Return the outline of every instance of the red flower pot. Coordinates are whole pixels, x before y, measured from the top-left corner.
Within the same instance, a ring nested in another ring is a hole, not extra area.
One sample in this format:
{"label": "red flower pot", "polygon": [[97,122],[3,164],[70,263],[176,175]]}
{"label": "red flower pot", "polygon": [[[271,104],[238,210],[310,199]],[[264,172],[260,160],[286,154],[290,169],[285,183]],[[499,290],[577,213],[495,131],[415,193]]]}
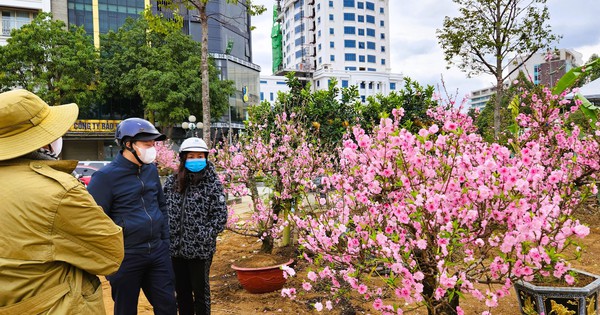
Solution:
{"label": "red flower pot", "polygon": [[232,264],[231,266],[236,272],[238,280],[244,289],[251,293],[264,293],[271,292],[282,289],[286,281],[283,275],[283,270],[279,267],[290,265],[295,260],[291,259],[284,263],[272,266],[248,268],[246,267],[240,267]]}

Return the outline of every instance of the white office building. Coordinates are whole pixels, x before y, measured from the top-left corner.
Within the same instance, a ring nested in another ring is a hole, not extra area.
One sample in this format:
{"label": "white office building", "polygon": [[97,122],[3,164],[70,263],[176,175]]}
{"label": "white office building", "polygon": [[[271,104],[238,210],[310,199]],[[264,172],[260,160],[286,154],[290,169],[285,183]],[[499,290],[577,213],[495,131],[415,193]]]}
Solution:
{"label": "white office building", "polygon": [[6,45],[8,37],[10,39],[10,34],[13,29],[17,29],[31,22],[40,11],[49,12],[51,11],[51,0],[33,0],[29,1],[9,0],[0,0],[0,19],[2,27],[0,34],[0,45]]}
{"label": "white office building", "polygon": [[[573,67],[577,67],[583,64],[582,54],[572,49],[558,49],[555,50],[536,53],[523,63],[525,57],[521,56],[517,56],[510,61],[508,65],[508,70],[510,73],[508,80],[503,84],[507,89],[511,83],[518,77],[520,72],[524,73],[527,78],[536,85],[541,84],[547,87],[553,87],[560,78]],[[491,86],[473,91],[471,93],[470,102],[471,108],[483,109],[491,97],[495,92],[495,87]],[[516,67],[522,63],[518,68]]]}
{"label": "white office building", "polygon": [[277,75],[293,71],[310,82],[314,90],[326,89],[333,78],[337,80],[339,86],[346,87],[353,85],[358,87],[362,99],[379,93],[386,94],[400,88],[403,75],[391,73],[389,28],[389,0],[280,0],[279,20],[281,24],[281,59]]}

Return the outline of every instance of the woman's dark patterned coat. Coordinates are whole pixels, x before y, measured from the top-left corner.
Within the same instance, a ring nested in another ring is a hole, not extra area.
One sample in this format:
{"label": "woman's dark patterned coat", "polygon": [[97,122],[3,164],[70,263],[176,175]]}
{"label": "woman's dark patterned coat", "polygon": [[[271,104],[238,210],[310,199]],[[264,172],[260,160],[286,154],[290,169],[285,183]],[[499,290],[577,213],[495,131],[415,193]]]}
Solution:
{"label": "woman's dark patterned coat", "polygon": [[170,232],[170,256],[188,259],[208,259],[212,257],[216,249],[216,239],[218,234],[223,231],[227,220],[227,209],[223,186],[216,173],[213,164],[208,162],[206,168],[198,173],[188,173],[188,187],[182,194],[175,190],[177,174],[169,176],[164,186],[165,195],[168,208]]}

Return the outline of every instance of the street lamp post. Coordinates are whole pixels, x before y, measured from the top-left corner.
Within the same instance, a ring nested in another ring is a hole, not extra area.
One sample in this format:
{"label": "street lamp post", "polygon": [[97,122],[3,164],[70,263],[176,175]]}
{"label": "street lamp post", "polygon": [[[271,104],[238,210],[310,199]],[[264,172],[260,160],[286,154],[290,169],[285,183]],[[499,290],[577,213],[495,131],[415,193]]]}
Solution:
{"label": "street lamp post", "polygon": [[196,137],[196,129],[202,130],[203,126],[203,123],[201,122],[196,123],[196,118],[193,114],[188,117],[188,122],[184,122],[180,125],[185,131],[186,129],[186,138],[189,130],[190,134],[191,132],[191,136]]}

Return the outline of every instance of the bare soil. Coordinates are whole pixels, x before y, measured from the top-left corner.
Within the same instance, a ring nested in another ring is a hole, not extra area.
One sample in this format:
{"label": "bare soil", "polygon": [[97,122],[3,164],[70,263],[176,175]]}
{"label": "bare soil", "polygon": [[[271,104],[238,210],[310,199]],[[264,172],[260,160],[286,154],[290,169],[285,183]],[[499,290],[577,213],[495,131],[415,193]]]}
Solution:
{"label": "bare soil", "polygon": [[[254,238],[240,236],[229,231],[225,231],[219,238],[217,249],[211,270],[212,310],[213,315],[238,314],[242,315],[253,314],[319,314],[311,308],[312,304],[319,300],[317,296],[300,296],[294,301],[281,296],[280,292],[253,294],[246,292],[237,281],[235,272],[230,265],[257,254],[261,244]],[[574,267],[595,274],[600,274],[600,210],[589,208],[576,215],[592,229],[590,235],[583,240],[583,254],[581,260],[573,262]],[[509,315],[520,315],[517,299],[513,290],[510,296],[500,299],[500,306],[491,310],[492,314]],[[372,309],[370,304],[363,301],[352,301],[352,306],[331,312],[330,314],[379,314]],[[483,303],[476,301],[471,298],[461,299],[461,305],[467,314],[479,314],[488,309]],[[108,315],[113,315],[109,284],[103,280],[104,298]],[[153,314],[152,307],[141,293],[138,311],[140,315]],[[301,287],[302,265],[295,265],[300,274],[288,280],[286,287]],[[427,314],[426,310],[421,308],[405,313],[418,315]],[[281,257],[290,257],[291,253],[279,253]]]}

